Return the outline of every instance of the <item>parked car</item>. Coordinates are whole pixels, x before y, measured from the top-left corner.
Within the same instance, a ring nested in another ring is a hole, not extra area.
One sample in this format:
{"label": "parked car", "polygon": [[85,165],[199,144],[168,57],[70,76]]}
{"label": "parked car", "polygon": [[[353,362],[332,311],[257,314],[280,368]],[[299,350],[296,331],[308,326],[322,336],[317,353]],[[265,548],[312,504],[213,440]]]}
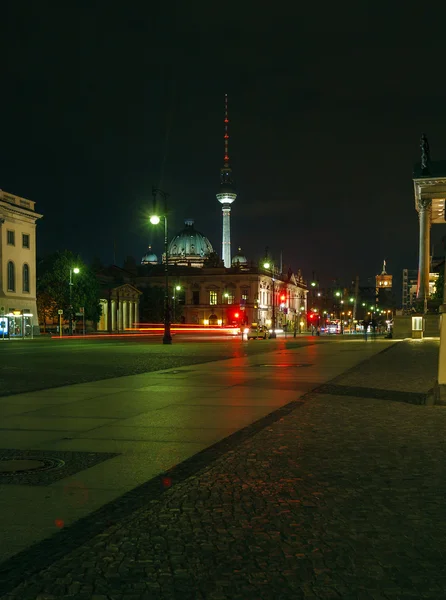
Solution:
{"label": "parked car", "polygon": [[270,335],[268,329],[264,326],[260,326],[256,324],[252,324],[247,334],[247,339],[265,339],[269,338]]}

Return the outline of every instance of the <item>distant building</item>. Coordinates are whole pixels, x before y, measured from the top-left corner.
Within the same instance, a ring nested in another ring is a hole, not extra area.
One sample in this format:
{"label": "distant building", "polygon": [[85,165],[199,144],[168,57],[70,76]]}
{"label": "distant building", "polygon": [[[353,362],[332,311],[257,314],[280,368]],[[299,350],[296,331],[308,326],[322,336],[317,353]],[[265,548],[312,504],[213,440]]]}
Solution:
{"label": "distant building", "polygon": [[[222,267],[203,267],[203,269],[171,267],[169,277],[172,287],[179,286],[181,290],[183,322],[204,325],[240,325],[254,323],[271,326],[273,317],[273,305],[277,327],[294,327],[296,323],[300,322],[302,313],[306,316],[307,306],[307,287],[300,274],[295,275],[290,271],[286,274],[275,272],[274,276],[268,271],[251,263],[242,267],[236,266],[229,269]],[[163,268],[150,267],[146,276],[140,274],[134,284],[140,289],[151,286],[163,287],[165,283]]]}
{"label": "distant building", "polygon": [[376,294],[378,297],[380,289],[386,290],[390,290],[392,288],[392,284],[393,276],[388,274],[386,271],[386,262],[384,259],[382,271],[380,275],[376,275],[375,279],[376,281]]}
{"label": "distant building", "polygon": [[409,311],[414,304],[416,300],[418,280],[418,271],[415,269],[403,269],[402,282],[402,307],[403,311]]}
{"label": "distant building", "polygon": [[7,335],[11,337],[26,337],[40,333],[36,302],[36,221],[43,216],[34,211],[35,202],[0,190],[1,259],[0,264],[0,337]]}

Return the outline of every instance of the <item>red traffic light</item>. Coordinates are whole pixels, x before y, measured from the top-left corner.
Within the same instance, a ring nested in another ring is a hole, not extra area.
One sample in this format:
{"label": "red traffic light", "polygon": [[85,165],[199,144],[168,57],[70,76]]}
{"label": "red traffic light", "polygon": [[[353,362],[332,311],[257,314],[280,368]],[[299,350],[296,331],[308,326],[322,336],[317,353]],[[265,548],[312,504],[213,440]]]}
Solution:
{"label": "red traffic light", "polygon": [[280,297],[280,298],[283,303],[286,299],[286,297],[283,293]]}
{"label": "red traffic light", "polygon": [[236,319],[239,318],[239,314],[237,311],[234,315],[234,316]]}

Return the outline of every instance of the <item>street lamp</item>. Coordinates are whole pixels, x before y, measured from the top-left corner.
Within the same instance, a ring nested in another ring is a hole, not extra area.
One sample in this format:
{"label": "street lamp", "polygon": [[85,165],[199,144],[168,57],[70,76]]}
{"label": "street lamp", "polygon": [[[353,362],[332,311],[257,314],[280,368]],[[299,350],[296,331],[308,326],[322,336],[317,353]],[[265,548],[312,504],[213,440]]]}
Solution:
{"label": "street lamp", "polygon": [[73,273],[75,274],[79,274],[80,270],[78,267],[70,267],[69,274],[69,312],[70,310],[69,317],[69,327],[70,335],[73,335],[73,317],[72,296],[72,288],[73,284],[72,277]]}
{"label": "street lamp", "polygon": [[176,285],[173,289],[173,321],[175,324],[176,301],[176,291],[181,291],[182,287],[180,285]]}
{"label": "street lamp", "polygon": [[274,267],[267,259],[263,265],[266,270],[272,270],[272,330],[270,338],[275,339],[276,337],[276,329],[275,306],[275,286],[274,271]]}
{"label": "street lamp", "polygon": [[[170,309],[169,282],[168,261],[169,257],[168,250],[168,226],[167,215],[163,214],[161,217],[157,215],[150,216],[150,223],[157,226],[163,218],[164,222],[164,236],[165,258],[165,291],[164,314],[164,327],[163,344],[171,344],[172,342],[171,330]],[[158,193],[162,196],[163,200],[166,201],[168,194],[158,189],[154,188],[153,187],[152,192],[155,200]]]}

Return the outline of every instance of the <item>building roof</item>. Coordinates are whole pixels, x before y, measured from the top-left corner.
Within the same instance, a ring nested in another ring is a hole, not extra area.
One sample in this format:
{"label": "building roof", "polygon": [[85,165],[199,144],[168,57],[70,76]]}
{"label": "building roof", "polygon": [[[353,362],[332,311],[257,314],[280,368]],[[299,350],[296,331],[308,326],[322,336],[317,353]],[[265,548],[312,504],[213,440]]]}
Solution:
{"label": "building roof", "polygon": [[237,263],[241,265],[246,265],[248,261],[247,260],[246,256],[243,255],[241,247],[239,245],[238,249],[238,253],[232,258],[232,265],[236,265]]}
{"label": "building roof", "polygon": [[156,264],[158,263],[158,259],[157,255],[153,253],[152,248],[149,244],[148,251],[141,259],[141,264],[148,264],[146,263]]}
{"label": "building roof", "polygon": [[437,177],[446,177],[446,159],[441,161],[429,161],[427,169],[423,171],[421,167],[421,162],[415,163],[413,171],[413,178],[415,179]]}
{"label": "building roof", "polygon": [[211,243],[203,234],[194,228],[194,221],[190,219],[185,221],[185,226],[171,241],[168,248],[169,254],[169,260],[177,258],[192,259],[205,259],[213,250]]}

